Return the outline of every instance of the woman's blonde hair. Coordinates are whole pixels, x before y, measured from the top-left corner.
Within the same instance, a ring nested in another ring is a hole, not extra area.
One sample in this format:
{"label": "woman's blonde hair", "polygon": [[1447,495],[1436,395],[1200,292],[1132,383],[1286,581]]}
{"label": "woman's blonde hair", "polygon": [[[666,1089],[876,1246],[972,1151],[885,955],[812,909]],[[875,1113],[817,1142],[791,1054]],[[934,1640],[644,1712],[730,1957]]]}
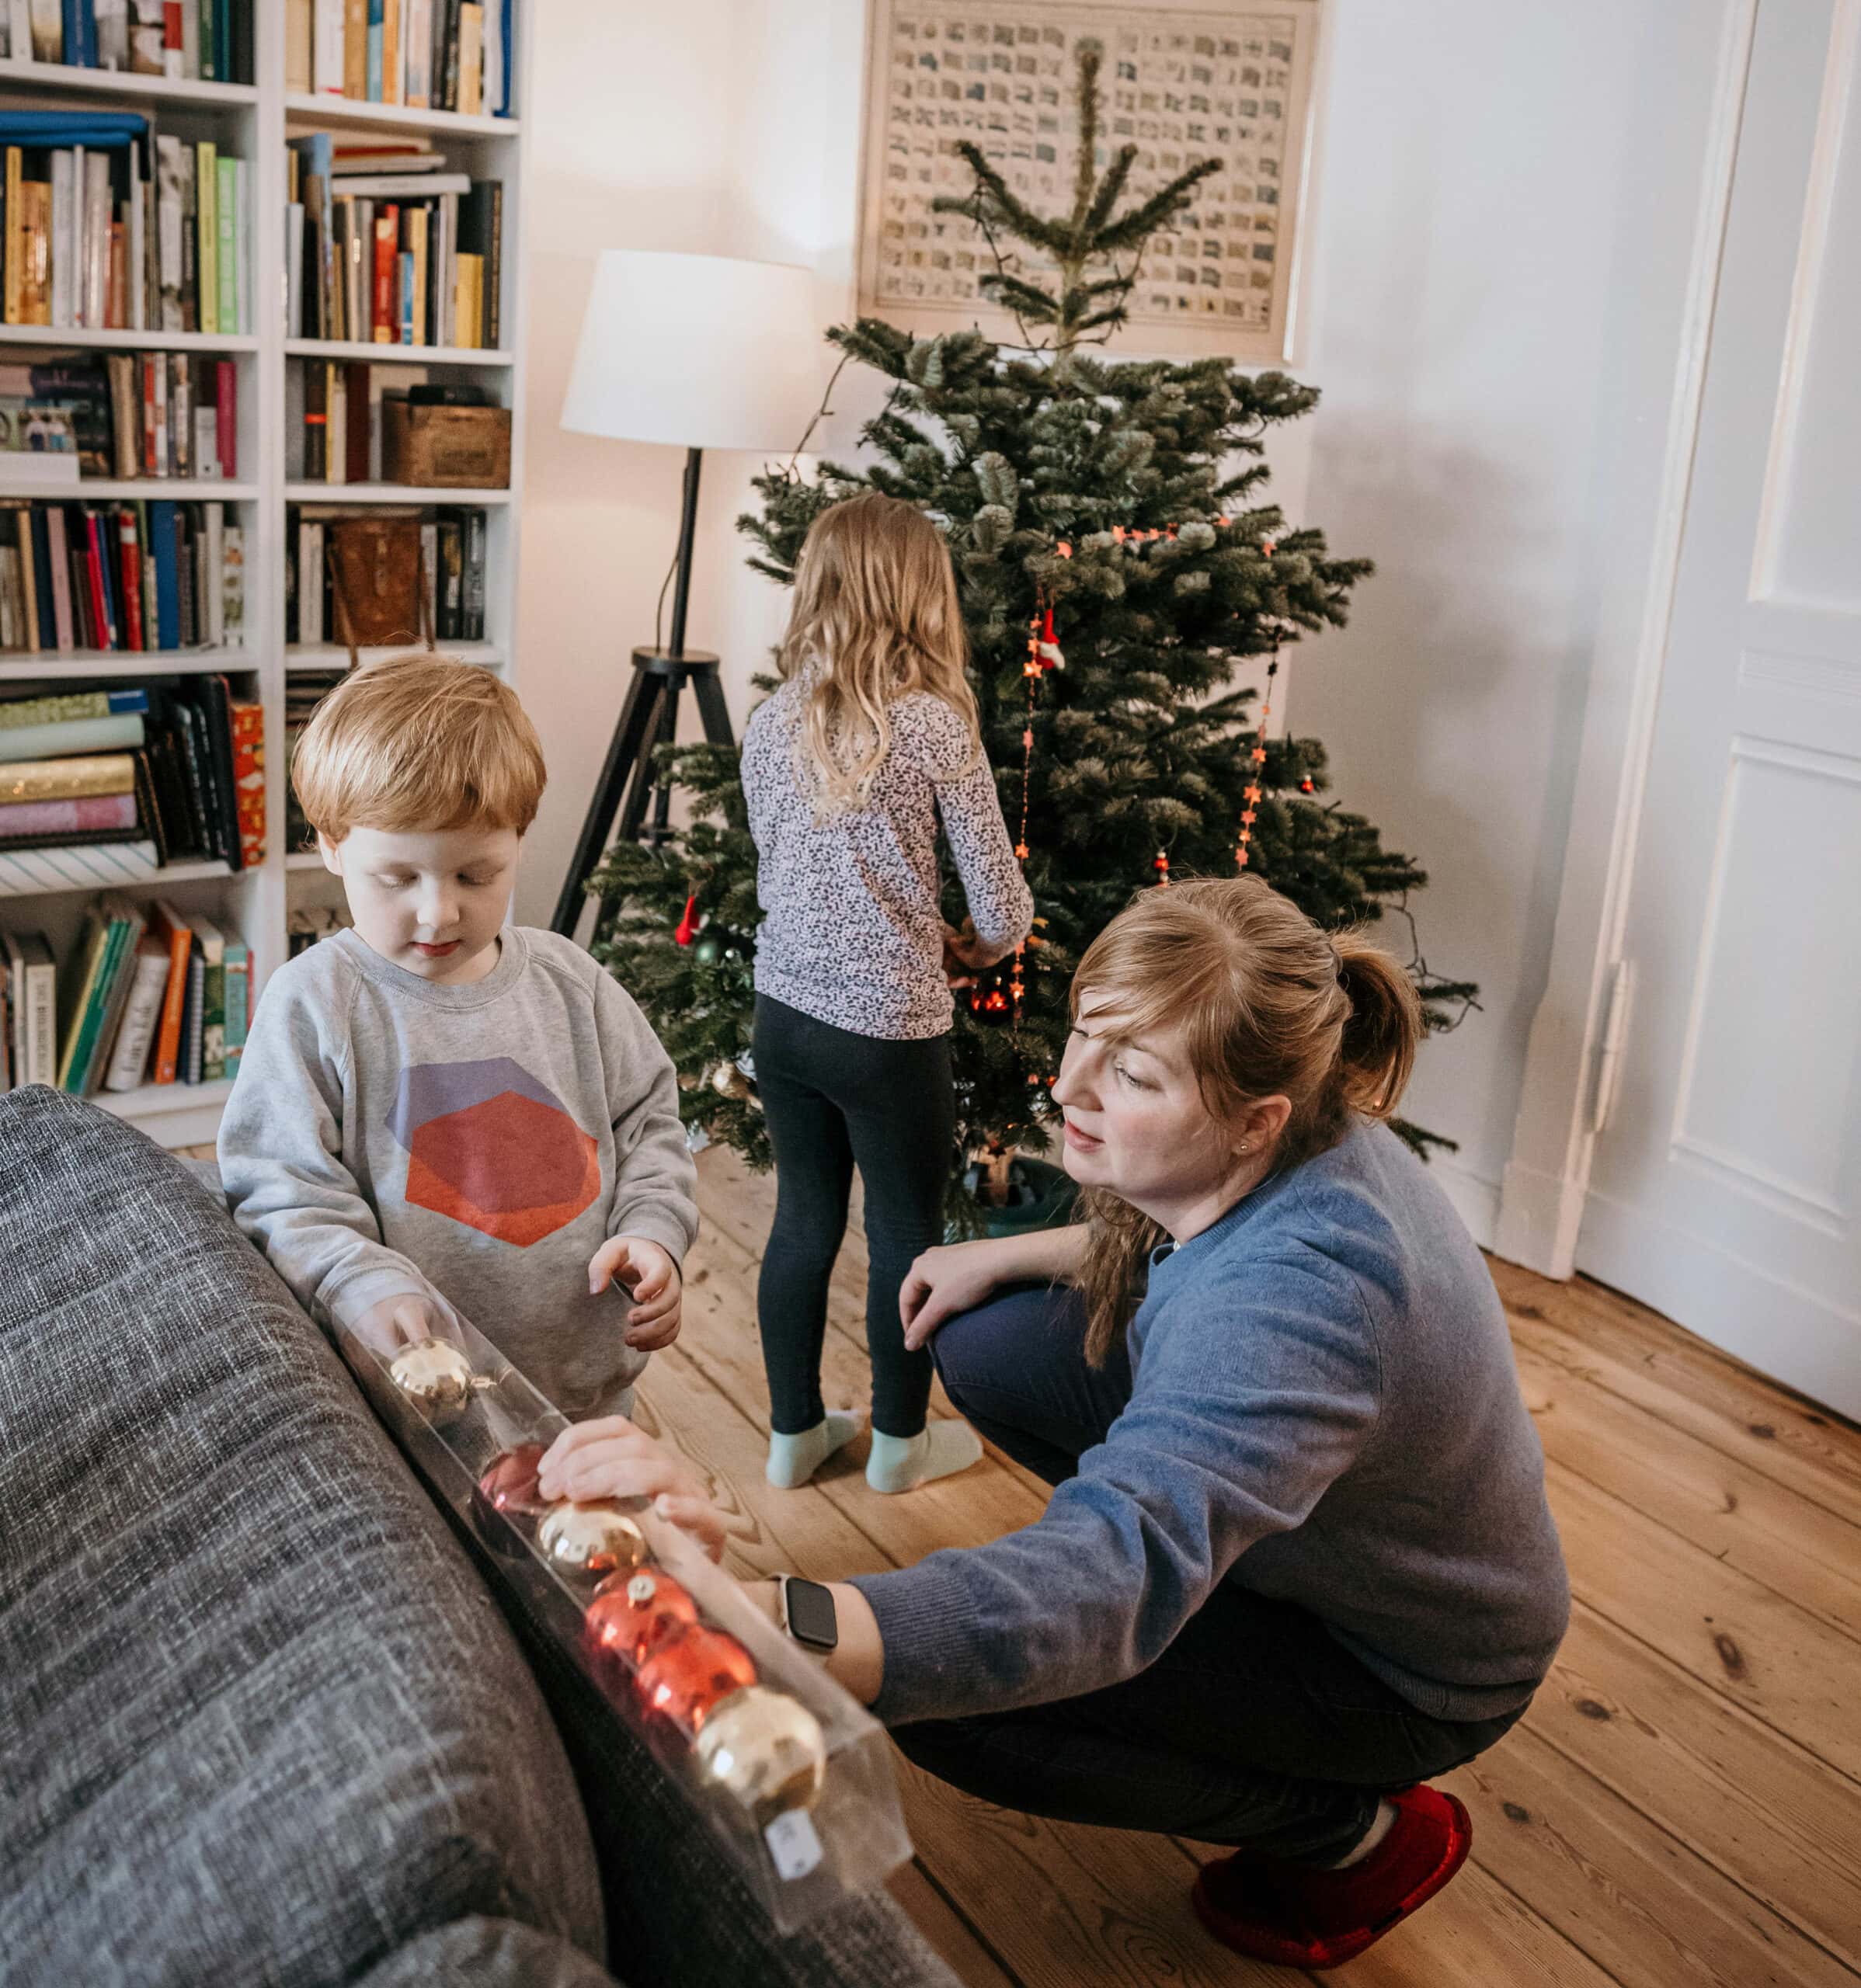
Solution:
{"label": "woman's blonde hair", "polygon": [[522,836],[534,820],[547,779],[536,730],[511,688],[488,669],[426,652],[382,659],[348,675],[318,706],[291,754],[290,780],[309,824],[336,843],[357,826],[397,832],[461,829],[510,829]]}
{"label": "woman's blonde hair", "polygon": [[[809,682],[804,728],[807,765],[821,814],[830,815],[863,806],[892,742],[889,704],[915,691],[940,698],[965,721],[975,744],[970,766],[982,752],[976,703],[965,673],[967,643],[951,561],[942,535],[925,513],[907,502],[869,491],[835,504],[816,517],[805,540],[798,567],[791,617],[777,660],[784,679],[803,677]],[[947,769],[951,777],[969,768]]]}
{"label": "woman's blonde hair", "polygon": [[[1074,1018],[1087,1000],[1116,1041],[1178,1030],[1204,1102],[1216,1121],[1232,1121],[1249,1101],[1283,1094],[1292,1108],[1273,1152],[1275,1172],[1284,1172],[1337,1144],[1357,1115],[1385,1119],[1393,1112],[1410,1076],[1422,1026],[1420,1003],[1410,978],[1395,959],[1354,930],[1331,936],[1257,877],[1198,880],[1144,892],[1097,936],[1080,961],[1070,996]],[[1108,1189],[1087,1189],[1077,1211],[1091,1230],[1080,1283],[1087,1308],[1087,1357],[1098,1365],[1131,1315],[1138,1267],[1165,1237],[1158,1225]]]}

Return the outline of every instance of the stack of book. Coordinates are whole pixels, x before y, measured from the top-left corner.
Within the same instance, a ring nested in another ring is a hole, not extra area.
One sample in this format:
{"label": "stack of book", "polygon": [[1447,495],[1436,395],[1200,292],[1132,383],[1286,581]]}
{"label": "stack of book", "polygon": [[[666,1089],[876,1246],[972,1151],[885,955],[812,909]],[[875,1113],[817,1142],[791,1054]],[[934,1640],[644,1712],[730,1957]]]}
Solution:
{"label": "stack of book", "polygon": [[287,322],[299,337],[406,345],[493,349],[501,334],[503,185],[446,171],[442,155],[418,141],[343,141],[322,132],[290,141],[287,217]]}
{"label": "stack of book", "polygon": [[65,328],[134,328],[233,335],[253,332],[252,207],[249,162],[221,154],[211,140],[191,143],[156,132],[151,119],[136,113],[37,111],[0,109],[0,144],[5,144],[3,315],[7,324]]}
{"label": "stack of book", "polygon": [[39,363],[0,363],[0,452],[42,455],[63,474],[43,479],[75,484],[81,477],[231,479],[237,473],[238,395],[236,363],[231,360],[155,352],[68,357]]}
{"label": "stack of book", "polygon": [[287,642],[311,645],[342,640],[332,599],[327,557],[327,527],[345,518],[363,516],[374,519],[402,517],[420,519],[422,579],[426,591],[426,624],[439,641],[478,641],[485,639],[486,616],[487,513],[480,507],[370,506],[363,513],[337,505],[302,504],[288,509],[287,530]]}
{"label": "stack of book", "polygon": [[286,848],[290,852],[305,851],[315,847],[315,835],[290,783],[290,770],[297,742],[320,703],[343,682],[348,672],[343,669],[292,670],[286,679],[285,703]]}
{"label": "stack of book", "polygon": [[262,707],[232,697],[227,678],[210,672],[193,678],[0,700],[0,886],[9,881],[16,853],[44,848],[120,843],[150,844],[155,867],[174,860],[224,860],[235,871],[262,861],[266,829]]}
{"label": "stack of book", "polygon": [[148,653],[195,647],[238,648],[244,642],[244,537],[242,527],[226,521],[223,504],[158,500],[96,504],[0,499],[0,648],[50,653],[85,649]]}
{"label": "stack of book", "polygon": [[251,1006],[251,960],[245,942],[200,912],[105,894],[88,908],[75,954],[61,972],[43,933],[0,933],[5,954],[3,1086],[43,1083],[78,1096],[134,1090],[143,1083],[210,1083],[235,1075],[245,1044]]}
{"label": "stack of book", "polygon": [[11,59],[188,79],[249,83],[252,81],[252,0],[12,0],[0,13],[0,55]]}
{"label": "stack of book", "polygon": [[286,0],[286,78],[287,90],[473,114],[510,115],[512,97],[513,0]]}

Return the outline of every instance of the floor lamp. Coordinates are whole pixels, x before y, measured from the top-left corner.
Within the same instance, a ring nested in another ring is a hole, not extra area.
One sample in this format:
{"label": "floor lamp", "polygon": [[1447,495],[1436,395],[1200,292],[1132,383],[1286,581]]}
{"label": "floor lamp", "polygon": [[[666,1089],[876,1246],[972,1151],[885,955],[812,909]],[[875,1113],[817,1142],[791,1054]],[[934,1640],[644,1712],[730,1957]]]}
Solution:
{"label": "floor lamp", "polygon": [[572,937],[582,915],[589,879],[611,839],[638,837],[658,843],[668,836],[671,789],[654,771],[654,749],[676,740],[680,692],[692,689],[708,739],[728,744],[732,737],[715,654],[685,646],[702,451],[726,448],[785,456],[794,450],[819,406],[824,370],[811,272],[796,266],[680,253],[610,250],[600,255],[560,419],[563,428],[592,435],[682,447],[687,451],[669,643],[634,648],[631,679],[551,921],[554,930]]}

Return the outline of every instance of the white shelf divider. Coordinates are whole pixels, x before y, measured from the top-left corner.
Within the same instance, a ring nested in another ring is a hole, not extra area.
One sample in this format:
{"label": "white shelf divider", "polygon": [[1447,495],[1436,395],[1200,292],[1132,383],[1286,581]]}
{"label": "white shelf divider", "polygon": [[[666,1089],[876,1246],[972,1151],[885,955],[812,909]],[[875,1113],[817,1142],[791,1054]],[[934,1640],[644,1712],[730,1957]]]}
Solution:
{"label": "white shelf divider", "polygon": [[[447,656],[507,670],[514,631],[522,445],[526,314],[521,271],[525,98],[533,67],[533,13],[543,0],[513,0],[517,116],[470,116],[286,92],[284,0],[252,0],[256,82],[249,86],[202,82],[0,60],[0,98],[13,105],[69,103],[73,98],[173,112],[253,163],[253,297],[263,303],[255,336],[0,325],[0,349],[162,350],[252,356],[240,367],[242,481],[87,481],[71,489],[18,488],[14,494],[57,501],[179,499],[236,502],[245,533],[245,645],[243,648],[148,652],[0,653],[0,683],[65,684],[221,670],[240,678],[243,695],[256,691],[265,714],[268,835],[263,862],[233,875],[222,863],[183,863],[112,887],[145,898],[176,888],[238,930],[253,949],[254,997],[287,956],[292,885],[322,866],[318,856],[287,845],[284,714],[287,676],[298,670],[346,667],[348,652],[339,645],[286,645],[286,506],[295,503],[460,505],[494,509],[488,548],[487,641],[440,645]],[[426,135],[462,169],[503,180],[503,345],[497,350],[304,339],[285,335],[284,210],[287,135],[316,128]],[[512,488],[506,491],[409,489],[377,485],[287,485],[284,422],[285,363],[297,357],[505,373],[499,398],[513,412]],[[231,1084],[149,1086],[93,1100],[170,1146],[210,1141]],[[74,925],[82,898],[96,889],[78,859],[40,888],[0,898],[9,926]],[[10,488],[0,460],[0,495]]]}

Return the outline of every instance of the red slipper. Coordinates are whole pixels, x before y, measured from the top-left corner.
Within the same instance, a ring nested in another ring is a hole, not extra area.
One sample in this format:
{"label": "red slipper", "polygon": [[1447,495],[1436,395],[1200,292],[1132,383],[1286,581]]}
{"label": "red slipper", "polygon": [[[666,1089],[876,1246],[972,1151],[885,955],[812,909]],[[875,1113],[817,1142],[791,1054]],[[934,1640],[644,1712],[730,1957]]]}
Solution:
{"label": "red slipper", "polygon": [[1445,1886],[1459,1870],[1470,1850],[1472,1824],[1458,1799],[1424,1785],[1388,1797],[1397,1812],[1395,1821],[1376,1848],[1358,1864],[1338,1870],[1300,1865],[1244,1850],[1204,1866],[1191,1890],[1192,1903],[1204,1926],[1225,1945],[1247,1956],[1290,1967],[1324,1970],[1356,1957]]}

